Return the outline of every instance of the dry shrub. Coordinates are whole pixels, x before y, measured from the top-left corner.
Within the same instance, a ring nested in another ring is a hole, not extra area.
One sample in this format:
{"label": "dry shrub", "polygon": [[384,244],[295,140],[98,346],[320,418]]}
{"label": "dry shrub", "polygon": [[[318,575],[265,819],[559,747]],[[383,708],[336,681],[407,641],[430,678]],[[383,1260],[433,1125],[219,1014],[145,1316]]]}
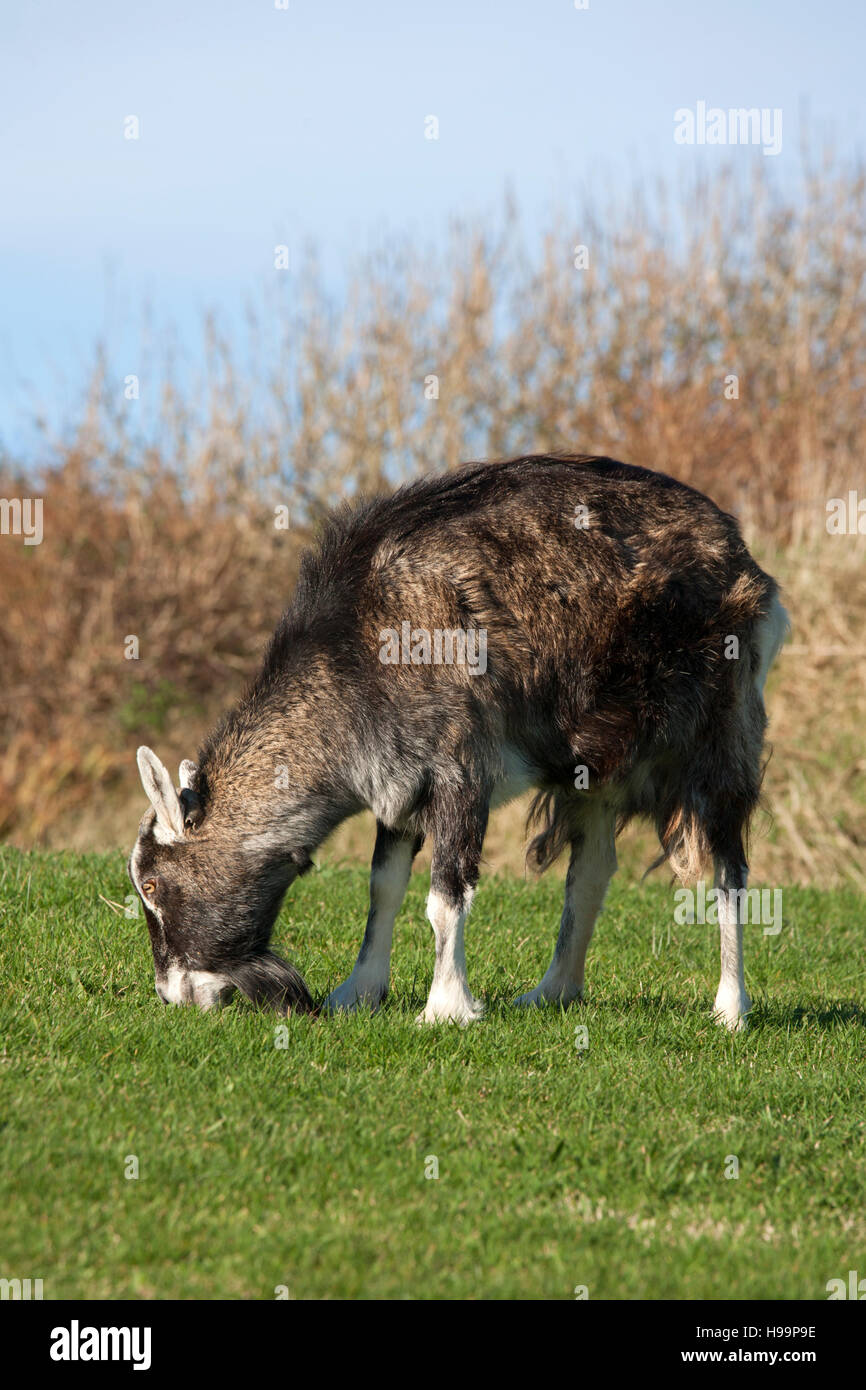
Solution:
{"label": "dry shrub", "polygon": [[[130,751],[143,736],[158,737],[168,749],[195,750],[198,728],[249,675],[295,580],[296,538],[274,528],[262,509],[230,514],[182,497],[175,474],[162,474],[143,490],[120,497],[95,482],[90,464],[74,453],[44,480],[44,544],[28,547],[8,536],[0,548],[0,584],[5,600],[5,620],[0,629],[4,745],[0,758],[0,831],[25,842],[47,838],[53,826],[80,817],[89,824],[98,814],[94,805],[116,794],[130,778]],[[138,659],[128,659],[132,638],[138,641]],[[8,479],[3,495],[20,495]]]}
{"label": "dry shrub", "polygon": [[[339,498],[478,457],[561,449],[607,453],[669,472],[703,489],[740,516],[750,542],[785,584],[796,633],[771,684],[775,752],[767,777],[776,823],[757,848],[758,863],[770,876],[863,881],[866,592],[863,539],[826,534],[826,500],[855,488],[866,497],[866,184],[861,173],[826,163],[789,195],[771,185],[764,164],[748,185],[726,172],[692,188],[679,200],[661,190],[600,213],[587,204],[555,216],[535,258],[527,254],[518,216],[510,207],[494,232],[455,224],[447,247],[433,254],[403,242],[360,264],[337,302],[324,293],[313,259],[294,285],[295,301],[268,287],[265,308],[250,306],[243,326],[205,322],[200,379],[142,349],[143,401],[127,402],[108,346],[101,349],[78,427],[69,438],[48,441],[40,474],[9,460],[2,496],[43,495],[45,539],[37,548],[0,536],[2,716],[6,735],[0,759],[0,832],[22,843],[127,843],[139,803],[132,754],[137,741],[152,738],[166,757],[187,756],[214,712],[238,693],[291,590],[299,550],[322,508]],[[520,866],[516,822],[507,816],[494,826],[489,857]],[[275,530],[273,507],[291,507],[292,530]],[[141,640],[139,661],[124,660],[124,639],[133,633]],[[589,268],[574,268],[577,244],[589,248]],[[737,398],[726,399],[725,383],[737,377]],[[355,849],[352,828],[336,844]]]}

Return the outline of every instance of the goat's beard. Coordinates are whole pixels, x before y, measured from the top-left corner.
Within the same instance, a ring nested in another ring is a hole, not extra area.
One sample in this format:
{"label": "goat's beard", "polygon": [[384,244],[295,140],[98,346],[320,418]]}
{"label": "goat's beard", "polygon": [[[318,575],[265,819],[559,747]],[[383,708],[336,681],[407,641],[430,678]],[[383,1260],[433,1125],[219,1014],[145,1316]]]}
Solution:
{"label": "goat's beard", "polygon": [[262,954],[245,959],[232,965],[227,972],[233,984],[249,999],[259,1007],[273,1009],[282,1015],[314,1012],[314,1005],[306,984],[298,969],[269,950]]}

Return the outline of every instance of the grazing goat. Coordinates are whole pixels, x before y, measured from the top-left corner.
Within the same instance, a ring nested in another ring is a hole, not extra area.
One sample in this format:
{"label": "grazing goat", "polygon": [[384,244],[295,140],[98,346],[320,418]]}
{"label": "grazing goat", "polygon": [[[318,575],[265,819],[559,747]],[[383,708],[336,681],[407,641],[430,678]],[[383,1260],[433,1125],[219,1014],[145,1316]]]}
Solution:
{"label": "grazing goat", "polygon": [[754,563],[733,520],[704,495],[664,475],[603,458],[542,456],[465,467],[333,514],[317,547],[302,558],[298,585],[248,692],[205,742],[197,762],[181,763],[179,792],[161,761],[146,747],[137,756],[149,802],[129,864],[151,935],[158,993],[165,1002],[214,1005],[235,990],[285,1012],[313,1008],[299,972],[268,950],[271,932],[286,888],[312,864],[311,854],[340,822],[366,806],[378,820],[366,929],[356,965],[326,1002],[332,1010],[378,1005],[388,990],[392,931],[415,857],[426,836],[433,838],[428,915],[435,937],[435,969],[422,1020],[468,1023],[483,1012],[467,981],[464,939],[490,808],[535,787],[528,861],[543,870],[568,846],[570,856],[558,942],[542,982],[515,1002],[568,1004],[582,995],[586,952],[616,862],[615,837],[632,816],[648,817],[656,825],[663,855],[683,880],[713,861],[720,905],[721,975],[714,1012],[731,1029],[743,1028],[749,1008],[743,964],[744,839],[759,796],[766,720],[762,687],[788,627],[775,582]]}

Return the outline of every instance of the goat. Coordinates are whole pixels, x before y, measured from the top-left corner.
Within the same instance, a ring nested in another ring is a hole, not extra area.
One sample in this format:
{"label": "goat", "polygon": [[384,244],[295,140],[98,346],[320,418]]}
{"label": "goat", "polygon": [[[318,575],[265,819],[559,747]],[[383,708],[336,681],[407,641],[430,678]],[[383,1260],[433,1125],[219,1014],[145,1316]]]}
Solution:
{"label": "goat", "polygon": [[313,1008],[299,972],[268,950],[271,931],[286,889],[337,824],[366,806],[376,817],[369,914],[355,967],[325,1002],[329,1011],[378,1006],[388,990],[392,932],[416,855],[426,836],[433,837],[428,914],[435,938],[435,973],[421,1021],[471,1022],[483,1013],[467,982],[463,931],[477,883],[489,808],[535,787],[528,863],[542,871],[569,847],[564,908],[552,962],[538,985],[515,1003],[567,1005],[582,996],[587,948],[616,862],[616,836],[635,815],[655,822],[664,859],[684,882],[713,861],[720,902],[721,976],[713,1012],[731,1030],[743,1029],[750,1006],[744,979],[742,905],[747,874],[745,841],[762,780],[765,727],[763,684],[788,628],[775,581],[752,560],[735,522],[703,494],[663,474],[594,456],[538,456],[470,466],[334,512],[316,548],[303,555],[295,595],[275,630],[254,684],[204,743],[196,763],[181,763],[179,790],[155,753],[140,747],[137,762],[150,803],[128,865],[151,932],[157,991],[164,1001],[211,1007],[240,991],[285,1013]]}

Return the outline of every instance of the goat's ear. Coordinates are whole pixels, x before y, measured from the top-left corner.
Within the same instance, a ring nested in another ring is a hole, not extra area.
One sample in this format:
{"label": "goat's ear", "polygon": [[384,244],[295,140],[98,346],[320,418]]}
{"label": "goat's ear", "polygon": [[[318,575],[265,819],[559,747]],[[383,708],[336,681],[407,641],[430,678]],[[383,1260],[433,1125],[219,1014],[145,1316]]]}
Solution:
{"label": "goat's ear", "polygon": [[179,766],[179,781],[181,790],[194,790],[196,785],[197,769],[196,765],[189,759],[184,759]]}
{"label": "goat's ear", "polygon": [[174,787],[168,770],[150,748],[141,745],[137,752],[137,761],[144,789],[157,816],[157,820],[165,831],[177,837],[183,837],[183,816],[180,801]]}

